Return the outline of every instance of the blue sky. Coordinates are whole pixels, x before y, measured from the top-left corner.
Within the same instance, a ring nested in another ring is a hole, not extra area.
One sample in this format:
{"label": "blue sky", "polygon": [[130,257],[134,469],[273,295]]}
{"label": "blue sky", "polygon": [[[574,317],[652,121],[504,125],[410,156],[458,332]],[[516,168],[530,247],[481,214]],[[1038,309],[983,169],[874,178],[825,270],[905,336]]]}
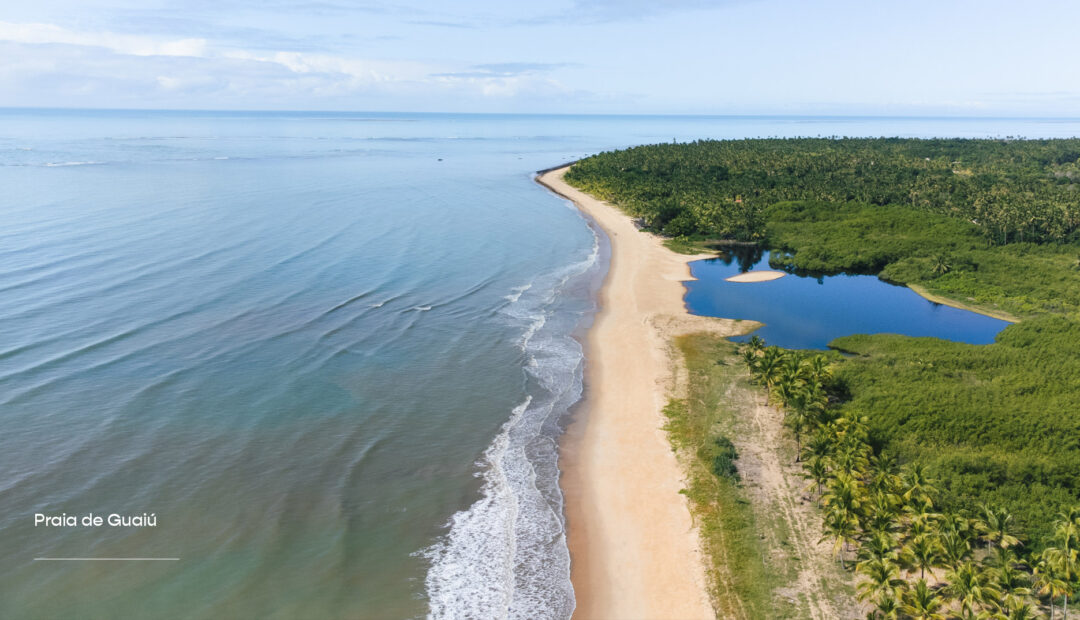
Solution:
{"label": "blue sky", "polygon": [[0,106],[606,113],[1010,115],[1080,116],[1080,78],[1076,42],[1080,3],[1074,1],[682,0],[419,1],[337,0],[37,0],[5,3],[0,10]]}

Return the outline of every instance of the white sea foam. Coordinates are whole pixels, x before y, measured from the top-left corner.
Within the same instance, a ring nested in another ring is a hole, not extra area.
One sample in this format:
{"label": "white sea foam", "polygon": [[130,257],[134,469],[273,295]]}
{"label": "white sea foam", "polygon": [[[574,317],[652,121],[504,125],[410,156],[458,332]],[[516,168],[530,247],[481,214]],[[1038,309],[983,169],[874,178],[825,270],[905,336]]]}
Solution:
{"label": "white sea foam", "polygon": [[[518,346],[524,351],[527,351],[530,343],[534,335],[546,324],[547,318],[545,314],[538,314],[528,326],[518,342]],[[529,362],[535,361],[533,357],[529,355]]]}
{"label": "white sea foam", "polygon": [[528,291],[532,286],[532,282],[521,286],[512,287],[511,293],[503,297],[508,301],[512,303],[517,302],[525,291]]}
{"label": "white sea foam", "polygon": [[514,409],[510,419],[486,451],[482,462],[484,483],[480,499],[467,510],[453,515],[450,524],[450,533],[443,541],[424,552],[434,563],[426,578],[430,601],[430,618],[487,618],[507,617],[513,592],[514,524],[518,513],[505,464],[510,442],[510,430],[531,403],[531,396],[524,401]]}
{"label": "white sea foam", "polygon": [[528,396],[516,407],[478,464],[484,482],[477,502],[450,518],[448,532],[438,543],[420,553],[432,563],[424,583],[430,603],[429,618],[491,618],[566,619],[573,613],[575,602],[569,577],[570,561],[566,544],[562,494],[558,485],[557,442],[563,416],[580,397],[582,389],[583,354],[579,343],[570,336],[584,313],[592,309],[591,299],[570,304],[563,294],[595,265],[600,251],[597,238],[591,253],[584,259],[518,288],[501,313],[523,329],[518,343],[526,357],[524,367]]}
{"label": "white sea foam", "polygon": [[45,167],[61,167],[72,166],[95,165],[99,165],[104,162],[92,161],[70,161],[68,162],[49,162],[44,164]]}

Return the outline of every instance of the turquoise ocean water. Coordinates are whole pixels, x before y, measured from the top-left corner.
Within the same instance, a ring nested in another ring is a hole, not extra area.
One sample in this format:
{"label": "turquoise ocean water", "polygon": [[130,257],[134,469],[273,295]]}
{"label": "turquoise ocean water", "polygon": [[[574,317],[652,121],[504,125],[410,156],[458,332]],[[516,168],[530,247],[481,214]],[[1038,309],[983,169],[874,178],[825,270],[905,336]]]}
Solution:
{"label": "turquoise ocean water", "polygon": [[[531,172],[605,149],[676,139],[799,135],[1080,136],[1080,121],[1005,119],[634,117],[0,110],[0,575],[0,618],[372,618],[455,617],[566,618],[574,607],[557,480],[557,438],[581,392],[583,355],[575,336],[588,325],[605,263],[605,241],[570,205],[533,184]],[[34,526],[36,515],[153,515],[155,527]],[[178,561],[47,561],[68,558],[177,557]]]}

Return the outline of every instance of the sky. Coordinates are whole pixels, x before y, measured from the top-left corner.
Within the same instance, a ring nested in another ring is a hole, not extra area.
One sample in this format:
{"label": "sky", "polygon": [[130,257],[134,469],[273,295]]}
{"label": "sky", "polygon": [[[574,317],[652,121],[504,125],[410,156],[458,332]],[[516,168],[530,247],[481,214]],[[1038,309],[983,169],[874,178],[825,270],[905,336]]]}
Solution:
{"label": "sky", "polygon": [[443,0],[33,0],[0,5],[0,107],[334,110],[434,112],[1072,116],[1080,116],[1080,65],[1076,48],[1080,3],[1073,0],[903,0],[545,0]]}

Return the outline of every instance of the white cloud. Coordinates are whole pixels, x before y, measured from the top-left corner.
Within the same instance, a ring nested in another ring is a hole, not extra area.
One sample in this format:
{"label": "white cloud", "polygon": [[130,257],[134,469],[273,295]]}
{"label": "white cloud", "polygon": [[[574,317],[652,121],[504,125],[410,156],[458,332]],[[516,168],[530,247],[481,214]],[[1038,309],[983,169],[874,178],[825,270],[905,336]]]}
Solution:
{"label": "white cloud", "polygon": [[445,74],[434,76],[435,81],[448,89],[462,91],[474,90],[486,98],[505,99],[526,95],[533,97],[565,96],[571,94],[571,90],[555,80],[534,75],[484,77],[466,73],[461,75]]}
{"label": "white cloud", "polygon": [[258,53],[245,50],[229,50],[222,53],[222,57],[236,60],[272,63],[282,66],[295,73],[302,74],[321,74],[346,76],[360,82],[388,82],[406,80],[422,80],[433,71],[433,67],[421,63],[405,61],[375,61],[323,54],[281,51],[269,53]]}
{"label": "white cloud", "polygon": [[0,40],[26,44],[62,44],[104,48],[117,53],[138,56],[166,56],[199,57],[205,56],[207,52],[207,40],[194,38],[160,40],[143,36],[118,34],[106,32],[76,32],[52,24],[36,23],[14,23],[0,21]]}
{"label": "white cloud", "polygon": [[[523,73],[466,71],[467,67],[410,61],[372,60],[339,55],[281,50],[262,51],[225,46],[200,38],[169,38],[71,30],[53,24],[0,22],[0,49],[7,60],[0,69],[0,105],[166,105],[197,107],[350,105],[366,96],[377,103],[379,96],[424,104],[447,99],[459,102],[564,96],[571,91],[546,75],[541,64]],[[116,101],[108,103],[109,92]]]}

